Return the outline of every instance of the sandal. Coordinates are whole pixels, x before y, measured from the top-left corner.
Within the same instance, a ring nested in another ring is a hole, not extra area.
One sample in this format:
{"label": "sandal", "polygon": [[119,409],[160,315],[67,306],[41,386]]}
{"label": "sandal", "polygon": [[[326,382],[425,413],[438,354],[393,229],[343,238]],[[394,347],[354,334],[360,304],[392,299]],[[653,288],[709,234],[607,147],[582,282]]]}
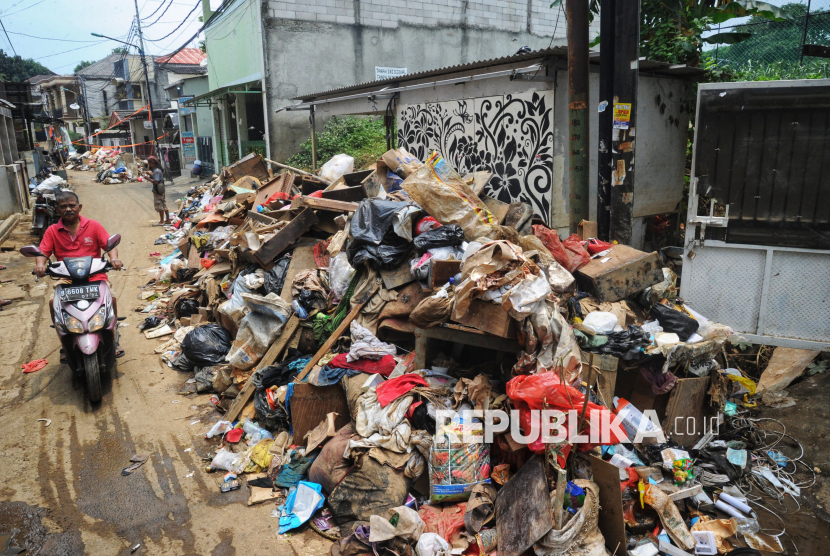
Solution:
{"label": "sandal", "polygon": [[119,346],[117,348],[116,346],[115,357],[118,358],[122,357],[125,355],[125,351]]}

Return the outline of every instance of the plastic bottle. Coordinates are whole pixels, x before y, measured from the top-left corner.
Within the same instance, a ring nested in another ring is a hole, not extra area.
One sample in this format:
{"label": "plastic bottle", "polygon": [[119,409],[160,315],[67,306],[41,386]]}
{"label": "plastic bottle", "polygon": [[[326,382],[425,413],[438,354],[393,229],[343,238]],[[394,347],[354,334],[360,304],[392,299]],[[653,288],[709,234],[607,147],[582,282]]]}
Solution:
{"label": "plastic bottle", "polygon": [[635,437],[640,427],[641,422],[643,422],[644,430],[649,431],[655,431],[656,429],[651,421],[646,418],[640,411],[626,400],[619,397],[614,397],[614,404],[617,414],[621,419],[624,428],[631,439]]}
{"label": "plastic bottle", "polygon": [[293,300],[291,305],[298,317],[302,320],[307,319],[309,315],[306,309],[300,304],[298,300]]}

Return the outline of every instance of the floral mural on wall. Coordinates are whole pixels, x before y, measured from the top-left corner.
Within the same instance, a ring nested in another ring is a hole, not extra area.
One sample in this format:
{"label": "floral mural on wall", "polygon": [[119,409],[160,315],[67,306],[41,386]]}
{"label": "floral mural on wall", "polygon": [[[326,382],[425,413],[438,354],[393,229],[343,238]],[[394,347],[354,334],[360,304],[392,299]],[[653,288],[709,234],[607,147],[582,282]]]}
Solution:
{"label": "floral mural on wall", "polygon": [[547,222],[550,215],[550,200],[553,176],[552,162],[553,136],[553,91],[544,91],[455,101],[401,106],[398,115],[398,146],[402,147],[421,160],[426,160],[432,151],[437,151],[462,174],[475,171],[491,171],[494,175],[484,193],[506,203],[524,201],[533,207],[535,214]]}

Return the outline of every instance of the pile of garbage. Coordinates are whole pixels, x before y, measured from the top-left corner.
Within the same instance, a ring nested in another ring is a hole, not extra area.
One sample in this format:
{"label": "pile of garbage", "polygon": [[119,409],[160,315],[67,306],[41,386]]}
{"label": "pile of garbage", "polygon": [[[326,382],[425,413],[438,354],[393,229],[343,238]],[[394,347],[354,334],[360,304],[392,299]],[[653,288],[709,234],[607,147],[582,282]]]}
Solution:
{"label": "pile of garbage", "polygon": [[168,366],[189,375],[183,389],[216,407],[215,422],[204,432],[211,453],[208,472],[223,473],[222,492],[247,487],[249,504],[272,503],[281,533],[310,528],[333,541],[331,554],[526,554],[719,554],[738,548],[783,551],[780,535],[767,535],[759,523],[760,493],[797,498],[808,483],[798,482],[794,471],[812,468],[778,444],[783,436],[750,415],[759,397],[756,383],[721,359],[725,343],[739,340],[730,328],[708,319],[678,298],[677,277],[660,255],[597,240],[593,222],[563,239],[524,203],[505,204],[484,194],[488,172],[459,176],[437,152],[422,163],[400,148],[387,153],[371,169],[355,172],[350,157],[340,155],[322,167],[321,176],[289,171],[274,175],[259,156],[251,155],[187,192],[157,244],[173,247],[171,254],[150,253],[158,261],[140,295],[144,336],[160,342],[154,350]]}
{"label": "pile of garbage", "polygon": [[134,155],[118,148],[94,147],[89,151],[82,154],[73,152],[69,157],[69,162],[65,169],[73,169],[77,171],[94,171],[96,175],[95,181],[100,183],[117,184],[135,181],[139,177],[135,165]]}

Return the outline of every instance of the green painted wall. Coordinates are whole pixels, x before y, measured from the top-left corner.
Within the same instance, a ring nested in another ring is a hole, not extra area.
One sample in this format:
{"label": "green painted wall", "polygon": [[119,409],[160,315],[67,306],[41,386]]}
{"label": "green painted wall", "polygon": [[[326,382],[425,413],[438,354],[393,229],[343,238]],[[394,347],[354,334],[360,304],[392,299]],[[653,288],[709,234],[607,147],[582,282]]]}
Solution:
{"label": "green painted wall", "polygon": [[210,26],[205,33],[208,57],[208,74],[210,90],[261,79],[262,57],[262,46],[260,42],[259,0],[236,0],[217,21]]}

